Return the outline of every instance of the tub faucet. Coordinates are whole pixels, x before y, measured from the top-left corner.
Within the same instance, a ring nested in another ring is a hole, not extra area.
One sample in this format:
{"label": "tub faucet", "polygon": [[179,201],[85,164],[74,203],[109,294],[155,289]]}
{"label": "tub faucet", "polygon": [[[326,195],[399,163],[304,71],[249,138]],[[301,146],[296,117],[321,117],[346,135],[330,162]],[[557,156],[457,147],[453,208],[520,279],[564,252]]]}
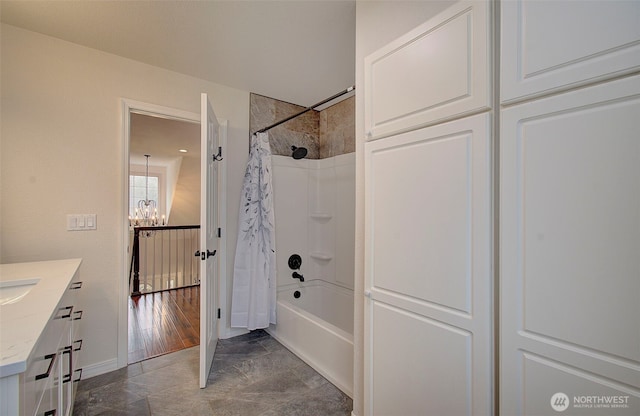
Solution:
{"label": "tub faucet", "polygon": [[292,278],[301,280],[300,281],[300,282],[304,282],[304,278],[303,275],[299,274],[299,273],[294,271],[292,274]]}

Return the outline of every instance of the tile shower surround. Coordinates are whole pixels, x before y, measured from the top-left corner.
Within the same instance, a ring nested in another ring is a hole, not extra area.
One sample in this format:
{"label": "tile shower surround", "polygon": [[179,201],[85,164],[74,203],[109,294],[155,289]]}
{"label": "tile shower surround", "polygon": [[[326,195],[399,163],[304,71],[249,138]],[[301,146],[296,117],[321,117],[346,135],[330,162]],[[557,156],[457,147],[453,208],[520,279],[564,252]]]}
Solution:
{"label": "tile shower surround", "polygon": [[[269,135],[272,153],[276,155],[291,156],[291,146],[304,147],[308,149],[307,159],[322,159],[348,153],[355,152],[355,97],[351,97],[321,111],[312,110],[275,128],[269,130]],[[272,124],[304,109],[305,107],[300,106],[252,93],[250,97],[250,131],[255,131]]]}
{"label": "tile shower surround", "polygon": [[351,414],[352,400],[279,343],[263,330],[257,330],[245,335],[225,340],[219,340],[207,388],[202,390],[198,386],[199,348],[194,347],[137,363],[116,371],[80,381],[73,415],[78,416],[101,415],[161,416],[166,415],[187,416],[233,416],[347,416]]}

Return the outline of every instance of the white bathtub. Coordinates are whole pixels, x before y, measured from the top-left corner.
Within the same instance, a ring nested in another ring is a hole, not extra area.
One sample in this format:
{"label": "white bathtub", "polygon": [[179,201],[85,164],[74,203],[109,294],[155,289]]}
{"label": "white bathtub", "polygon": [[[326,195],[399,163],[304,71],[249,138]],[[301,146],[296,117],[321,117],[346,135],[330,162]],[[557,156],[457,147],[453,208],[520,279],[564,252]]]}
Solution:
{"label": "white bathtub", "polygon": [[[300,284],[288,285],[278,290],[277,313],[277,325],[271,325],[268,331],[272,336],[298,356],[351,398],[353,394],[353,291],[321,280],[313,280]],[[300,291],[300,297],[296,299],[293,294]]]}

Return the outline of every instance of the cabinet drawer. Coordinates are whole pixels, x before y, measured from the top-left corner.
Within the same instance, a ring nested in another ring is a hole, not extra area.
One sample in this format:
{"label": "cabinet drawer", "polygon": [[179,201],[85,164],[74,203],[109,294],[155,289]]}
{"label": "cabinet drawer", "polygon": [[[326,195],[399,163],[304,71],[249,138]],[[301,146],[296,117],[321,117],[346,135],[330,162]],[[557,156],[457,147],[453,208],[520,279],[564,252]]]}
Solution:
{"label": "cabinet drawer", "polygon": [[56,377],[60,358],[59,353],[60,344],[68,344],[67,340],[71,326],[71,317],[74,309],[70,306],[64,306],[57,309],[42,333],[33,355],[28,364],[26,372],[24,374],[24,397],[23,399],[25,414],[33,414],[33,410],[40,400],[48,382]]}
{"label": "cabinet drawer", "polygon": [[58,385],[59,381],[57,377],[49,381],[45,389],[41,403],[39,408],[37,412],[36,411],[36,416],[57,416],[60,414],[58,410]]}
{"label": "cabinet drawer", "polygon": [[24,375],[24,384],[23,409],[22,414],[29,415],[35,414],[41,400],[45,391],[58,375],[59,359],[57,352],[53,352],[52,354],[40,355],[34,359],[32,363],[28,366],[26,373]]}
{"label": "cabinet drawer", "polygon": [[28,413],[29,415],[33,414],[36,416],[58,416],[61,414],[58,410],[58,376],[54,377],[51,377],[45,387],[43,393],[42,398],[38,407],[34,413]]}

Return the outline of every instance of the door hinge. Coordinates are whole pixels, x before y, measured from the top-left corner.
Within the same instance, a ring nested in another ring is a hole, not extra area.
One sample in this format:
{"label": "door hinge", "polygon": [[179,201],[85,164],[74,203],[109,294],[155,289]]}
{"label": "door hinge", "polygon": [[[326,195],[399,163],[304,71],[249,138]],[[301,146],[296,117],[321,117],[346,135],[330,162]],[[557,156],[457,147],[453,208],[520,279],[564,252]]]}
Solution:
{"label": "door hinge", "polygon": [[217,319],[221,319],[221,310],[219,307],[217,310]]}
{"label": "door hinge", "polygon": [[218,238],[221,238],[221,228],[218,228],[217,230],[217,234]]}
{"label": "door hinge", "polygon": [[222,153],[222,147],[218,147],[218,154],[214,154],[212,157],[213,157],[213,161],[219,161],[223,160]]}

